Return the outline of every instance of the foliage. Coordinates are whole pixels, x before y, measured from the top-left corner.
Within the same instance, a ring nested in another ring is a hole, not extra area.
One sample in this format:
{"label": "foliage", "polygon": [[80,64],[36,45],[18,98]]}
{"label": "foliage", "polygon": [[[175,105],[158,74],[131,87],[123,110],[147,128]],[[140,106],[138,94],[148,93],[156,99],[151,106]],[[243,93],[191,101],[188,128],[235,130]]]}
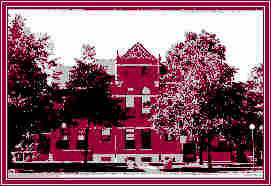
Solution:
{"label": "foliage", "polygon": [[215,34],[211,34],[206,32],[203,32],[198,35],[194,33],[187,33],[185,41],[179,43],[172,49],[168,52],[167,61],[168,73],[161,77],[160,84],[160,94],[152,108],[152,115],[151,119],[155,127],[160,130],[164,129],[169,133],[176,135],[198,133],[199,129],[210,129],[214,123],[207,118],[200,116],[200,104],[206,102],[206,94],[207,90],[219,87],[231,81],[235,70],[224,62],[225,58],[225,46],[217,39]]}
{"label": "foliage", "polygon": [[259,109],[257,113],[257,115],[263,119],[264,113],[264,65],[263,63],[254,67],[251,72],[250,76],[248,80],[247,95],[249,97],[256,103],[255,107]]}
{"label": "foliage", "polygon": [[83,45],[82,55],[80,59],[76,59],[76,64],[70,72],[70,79],[66,84],[69,94],[66,101],[65,108],[65,112],[75,118],[88,118],[89,122],[93,122],[97,124],[101,124],[109,126],[114,125],[118,125],[120,120],[125,118],[125,112],[121,109],[119,100],[112,98],[111,91],[111,86],[113,83],[113,77],[107,74],[102,66],[97,64],[94,57],[95,55],[95,48],[88,45]]}
{"label": "foliage", "polygon": [[246,161],[243,151],[246,149],[250,148],[248,144],[252,144],[251,137],[251,132],[248,126],[253,123],[256,127],[255,138],[254,142],[257,147],[257,153],[262,149],[262,132],[260,128],[263,124],[264,119],[263,110],[264,101],[263,94],[263,65],[259,67],[253,68],[252,73],[252,79],[245,83],[241,82],[233,82],[227,85],[213,89],[208,91],[207,97],[207,101],[201,105],[201,113],[206,115],[210,119],[218,119],[221,121],[219,126],[216,129],[217,133],[221,133],[229,139],[233,141],[236,146],[238,146],[237,151],[237,157],[239,161]]}
{"label": "foliage", "polygon": [[[8,37],[7,50],[8,58],[7,62],[8,68],[8,131],[9,149],[13,148],[25,132],[33,132],[39,130],[48,130],[48,128],[53,127],[53,121],[49,127],[50,118],[54,105],[54,101],[52,95],[56,88],[57,90],[57,85],[49,86],[47,80],[51,75],[55,77],[54,69],[57,65],[55,60],[49,60],[50,51],[49,46],[49,38],[45,35],[38,37],[31,33],[26,31],[23,18],[17,14],[13,19],[9,20],[8,31]],[[50,74],[45,71],[51,71],[51,74]]]}

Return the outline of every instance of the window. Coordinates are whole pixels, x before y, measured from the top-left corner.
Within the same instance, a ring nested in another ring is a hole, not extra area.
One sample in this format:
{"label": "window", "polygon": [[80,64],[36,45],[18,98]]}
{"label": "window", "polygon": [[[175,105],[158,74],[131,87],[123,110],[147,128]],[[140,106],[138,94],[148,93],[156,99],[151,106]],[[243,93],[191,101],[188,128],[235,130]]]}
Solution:
{"label": "window", "polygon": [[131,129],[126,129],[125,134],[126,138],[125,136],[125,148],[128,149],[136,149],[135,144],[135,129],[133,128],[129,128]]}
{"label": "window", "polygon": [[78,140],[81,141],[85,140],[85,136],[83,135],[78,135]]}
{"label": "window", "polygon": [[111,135],[111,128],[105,128],[101,130],[101,135],[102,141],[110,141]]}
{"label": "window", "polygon": [[120,87],[118,88],[122,87],[123,81],[117,81],[115,82],[117,86],[118,87]]}
{"label": "window", "polygon": [[146,74],[147,68],[146,66],[143,66],[141,71],[142,75]]}
{"label": "window", "polygon": [[159,87],[159,81],[154,81],[154,85],[155,87]]}
{"label": "window", "polygon": [[38,151],[40,151],[40,153],[44,153],[46,154],[50,152],[50,138],[49,138],[45,135],[42,134],[39,136],[39,140]]}
{"label": "window", "polygon": [[69,133],[69,129],[67,127],[66,123],[62,123],[61,128],[61,134],[62,140],[68,140]]}
{"label": "window", "polygon": [[128,88],[128,91],[134,91],[134,88]]}
{"label": "window", "polygon": [[67,128],[67,124],[63,122],[61,126],[63,128]]}
{"label": "window", "polygon": [[85,149],[85,148],[87,145],[87,143],[85,139],[85,128],[82,128],[78,130],[78,136],[77,145],[77,149]]}
{"label": "window", "polygon": [[126,97],[126,107],[129,108],[134,107],[134,97],[129,95],[127,96]]}
{"label": "window", "polygon": [[86,140],[78,140],[77,143],[77,149],[85,149],[87,145],[87,144]]}
{"label": "window", "polygon": [[142,149],[151,149],[151,130],[149,129],[141,129],[141,145]]}
{"label": "window", "polygon": [[175,141],[175,136],[171,134],[165,134],[165,141],[168,141],[166,142],[171,141]]}
{"label": "window", "polygon": [[145,104],[149,102],[150,102],[150,96],[148,95],[143,95],[142,98],[142,103],[146,103]]}
{"label": "window", "polygon": [[82,140],[80,141],[85,140],[85,135],[86,129],[85,128],[82,128],[78,129],[77,136],[78,134],[78,140]]}
{"label": "window", "polygon": [[192,162],[196,161],[196,145],[191,143],[187,143],[183,144],[183,155],[184,153],[183,161],[186,162]]}
{"label": "window", "polygon": [[242,136],[241,139],[241,144],[247,144],[247,136]]}
{"label": "window", "polygon": [[152,161],[152,157],[142,157],[141,160],[143,162],[151,162]]}
{"label": "window", "polygon": [[63,138],[63,140],[68,140],[68,136],[66,135],[64,135]]}
{"label": "window", "polygon": [[150,94],[150,89],[146,87],[144,87],[142,91],[142,93],[143,95]]}
{"label": "window", "polygon": [[195,152],[195,148],[196,148],[195,144],[190,143],[186,143],[184,144],[183,145],[183,154],[194,154]]}
{"label": "window", "polygon": [[163,64],[160,64],[160,74],[162,75],[167,73],[167,66]]}
{"label": "window", "polygon": [[61,149],[69,149],[69,141],[67,140],[58,140],[56,143],[56,148]]}
{"label": "window", "polygon": [[150,92],[150,89],[146,87],[144,87],[142,91],[142,112],[143,114],[148,113],[150,113],[150,107],[151,109],[150,104],[150,94],[149,96]]}
{"label": "window", "polygon": [[34,142],[33,136],[29,134],[31,133],[28,132],[27,133],[24,137],[24,143],[28,145],[35,143]]}

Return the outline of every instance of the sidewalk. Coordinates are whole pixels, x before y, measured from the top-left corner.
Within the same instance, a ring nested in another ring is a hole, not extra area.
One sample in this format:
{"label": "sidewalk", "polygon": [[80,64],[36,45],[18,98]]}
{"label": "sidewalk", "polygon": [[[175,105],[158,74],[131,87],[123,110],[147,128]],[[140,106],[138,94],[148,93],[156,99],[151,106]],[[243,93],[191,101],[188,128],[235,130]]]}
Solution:
{"label": "sidewalk", "polygon": [[25,173],[34,172],[133,172],[137,171],[142,172],[142,170],[128,169],[127,168],[126,164],[122,163],[86,163],[88,164],[84,163],[77,162],[79,163],[58,162],[50,162],[36,163],[29,162],[25,163],[19,163],[13,164],[8,168],[16,171],[14,172],[21,172]]}
{"label": "sidewalk", "polygon": [[145,163],[137,165],[136,168],[132,169],[128,168],[126,163],[100,163],[88,162],[87,164],[78,162],[79,163],[57,162],[45,162],[39,163],[27,162],[25,163],[19,163],[13,164],[8,168],[15,170],[15,172],[27,173],[36,172],[147,172],[145,173],[152,172],[150,173],[157,172],[198,172],[207,173],[222,172],[245,171],[260,171],[264,169],[261,167],[254,167],[250,164],[246,164],[236,163],[229,164],[213,163],[212,168],[208,168],[208,164],[205,162],[202,166],[198,163],[180,163],[172,162],[172,168],[165,168],[165,165],[162,163]]}
{"label": "sidewalk", "polygon": [[172,169],[166,169],[162,163],[150,163],[151,166],[155,166],[161,170],[159,171],[174,172],[219,172],[238,171],[252,171],[263,170],[263,167],[259,167],[257,166],[253,167],[252,164],[248,163],[226,163],[228,164],[217,162],[213,162],[212,164],[212,168],[209,168],[208,166],[208,162],[204,162],[201,166],[199,163],[200,162],[190,163],[186,163],[183,162],[179,163],[172,163]]}

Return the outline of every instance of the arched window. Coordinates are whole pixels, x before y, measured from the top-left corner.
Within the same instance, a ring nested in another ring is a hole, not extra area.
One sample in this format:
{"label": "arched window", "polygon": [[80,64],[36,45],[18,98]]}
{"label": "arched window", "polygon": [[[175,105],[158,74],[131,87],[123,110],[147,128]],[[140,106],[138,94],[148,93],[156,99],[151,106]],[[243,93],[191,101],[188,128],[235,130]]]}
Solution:
{"label": "arched window", "polygon": [[142,90],[142,113],[150,113],[150,89],[146,87],[145,86]]}

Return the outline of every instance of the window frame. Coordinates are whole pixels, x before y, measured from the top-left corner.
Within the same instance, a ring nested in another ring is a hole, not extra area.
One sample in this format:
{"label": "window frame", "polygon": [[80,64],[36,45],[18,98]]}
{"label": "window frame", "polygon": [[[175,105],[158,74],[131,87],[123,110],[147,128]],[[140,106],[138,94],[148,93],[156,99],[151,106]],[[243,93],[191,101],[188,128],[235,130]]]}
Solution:
{"label": "window frame", "polygon": [[[135,128],[128,128],[124,130],[125,136],[125,140],[124,144],[125,143],[124,145],[126,150],[135,150],[136,148],[136,139]],[[131,148],[128,146],[132,146]]]}
{"label": "window frame", "polygon": [[[141,149],[146,150],[151,150],[152,148],[152,130],[150,129],[142,129],[140,130],[141,142]],[[144,142],[144,138],[146,140],[147,137],[149,141],[148,144],[145,140]]]}

